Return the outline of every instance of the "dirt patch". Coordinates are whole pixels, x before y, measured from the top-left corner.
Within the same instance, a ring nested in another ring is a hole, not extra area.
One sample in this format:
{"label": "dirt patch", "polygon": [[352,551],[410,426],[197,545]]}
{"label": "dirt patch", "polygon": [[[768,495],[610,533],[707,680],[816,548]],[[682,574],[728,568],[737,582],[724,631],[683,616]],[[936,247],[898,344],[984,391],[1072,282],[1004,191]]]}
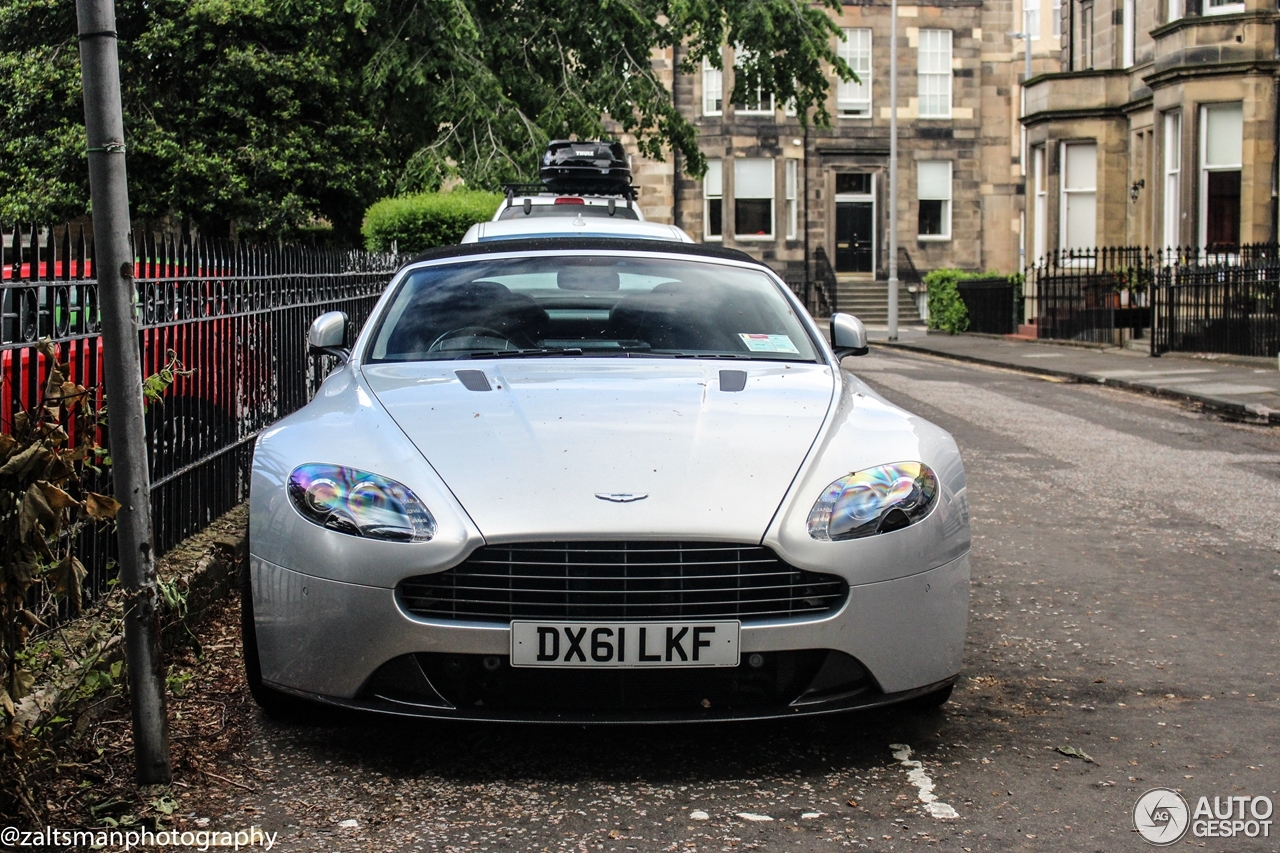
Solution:
{"label": "dirt patch", "polygon": [[255,789],[258,784],[251,768],[241,766],[237,752],[251,736],[256,708],[248,694],[242,667],[238,594],[215,603],[199,628],[179,639],[181,644],[166,651],[170,692],[168,709],[171,731],[174,783],[168,788],[138,786],[135,781],[128,696],[117,694],[105,698],[89,712],[95,719],[60,749],[55,773],[41,788],[50,825],[64,828],[144,825],[183,829],[203,828],[202,817],[224,813],[227,790]]}

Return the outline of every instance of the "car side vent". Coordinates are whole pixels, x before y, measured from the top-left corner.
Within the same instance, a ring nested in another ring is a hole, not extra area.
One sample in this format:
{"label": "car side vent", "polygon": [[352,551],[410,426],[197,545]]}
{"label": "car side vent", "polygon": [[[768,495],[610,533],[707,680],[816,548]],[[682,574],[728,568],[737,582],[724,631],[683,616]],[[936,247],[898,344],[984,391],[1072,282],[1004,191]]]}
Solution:
{"label": "car side vent", "polygon": [[739,392],[744,390],[748,375],[746,371],[740,370],[719,370],[719,383],[721,392]]}
{"label": "car side vent", "polygon": [[485,374],[482,370],[474,369],[455,370],[455,374],[464,386],[466,388],[471,391],[488,391],[492,390],[488,380]]}

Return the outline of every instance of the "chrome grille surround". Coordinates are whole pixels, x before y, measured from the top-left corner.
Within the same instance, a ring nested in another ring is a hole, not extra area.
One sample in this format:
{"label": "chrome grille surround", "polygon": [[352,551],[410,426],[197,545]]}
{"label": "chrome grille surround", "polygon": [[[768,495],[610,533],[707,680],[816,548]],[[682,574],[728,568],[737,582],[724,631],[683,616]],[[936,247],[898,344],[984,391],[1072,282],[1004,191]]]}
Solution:
{"label": "chrome grille surround", "polygon": [[766,547],[708,542],[605,541],[529,543],[481,546],[462,563],[446,571],[404,579],[396,588],[397,603],[408,614],[427,619],[502,623],[526,619],[556,621],[627,621],[687,619],[738,619],[745,622],[801,617],[820,617],[839,610],[847,596],[848,584],[838,576],[810,572],[789,566]]}

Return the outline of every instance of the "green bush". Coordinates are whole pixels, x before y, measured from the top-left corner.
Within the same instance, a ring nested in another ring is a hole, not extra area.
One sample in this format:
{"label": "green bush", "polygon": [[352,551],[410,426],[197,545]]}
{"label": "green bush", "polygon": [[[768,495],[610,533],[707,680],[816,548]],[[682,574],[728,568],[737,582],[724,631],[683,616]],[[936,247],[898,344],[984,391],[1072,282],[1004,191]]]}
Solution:
{"label": "green bush", "polygon": [[430,193],[387,198],[374,203],[366,212],[362,227],[367,249],[371,251],[387,251],[395,244],[400,252],[412,253],[439,246],[456,244],[474,223],[490,220],[504,197],[500,194],[478,191],[458,190],[446,193]]}
{"label": "green bush", "polygon": [[955,269],[938,269],[927,273],[923,280],[927,288],[928,308],[928,325],[930,329],[941,329],[953,334],[965,331],[968,327],[969,321],[967,310],[960,296],[957,282],[975,275]]}

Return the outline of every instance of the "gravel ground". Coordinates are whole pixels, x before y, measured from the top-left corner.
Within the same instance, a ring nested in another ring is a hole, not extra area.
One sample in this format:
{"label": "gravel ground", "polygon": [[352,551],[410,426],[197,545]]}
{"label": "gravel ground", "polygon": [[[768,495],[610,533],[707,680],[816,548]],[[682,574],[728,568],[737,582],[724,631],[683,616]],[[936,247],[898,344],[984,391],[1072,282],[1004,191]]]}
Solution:
{"label": "gravel ground", "polygon": [[[1223,423],[1163,401],[908,354],[878,352],[851,365],[887,396],[954,431],[966,456],[974,521],[973,591],[965,674],[951,702],[939,711],[909,714],[893,710],[771,723],[609,728],[386,722],[335,718],[331,725],[292,727],[267,720],[244,700],[233,608],[208,624],[187,696],[223,703],[227,734],[181,768],[172,824],[238,830],[255,825],[278,834],[274,849],[344,853],[359,851],[1013,850],[1106,851],[1145,849],[1131,827],[1138,795],[1157,784],[1179,789],[1189,798],[1263,794],[1280,803],[1280,707],[1277,615],[1280,611],[1280,434],[1273,429]],[[1190,839],[1180,845],[1219,851],[1277,850],[1276,832],[1266,839]]]}

